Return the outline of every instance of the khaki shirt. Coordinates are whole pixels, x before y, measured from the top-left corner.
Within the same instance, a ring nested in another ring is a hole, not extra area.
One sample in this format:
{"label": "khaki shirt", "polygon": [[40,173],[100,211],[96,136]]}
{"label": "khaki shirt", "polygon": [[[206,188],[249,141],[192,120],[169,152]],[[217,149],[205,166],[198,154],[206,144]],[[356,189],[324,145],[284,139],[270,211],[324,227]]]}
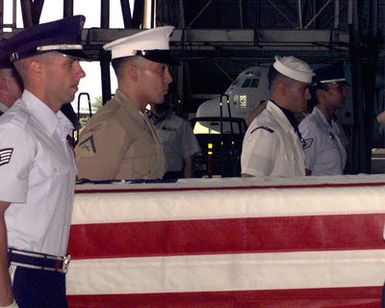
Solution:
{"label": "khaki shirt", "polygon": [[165,170],[165,158],[162,146],[151,123],[147,119],[136,107],[121,91],[117,90],[114,98],[110,101],[98,112],[92,117],[80,135],[79,142],[75,149],[78,172],[78,179],[84,178],[92,180],[99,180],[126,179],[130,180],[139,179],[158,179],[163,177]]}

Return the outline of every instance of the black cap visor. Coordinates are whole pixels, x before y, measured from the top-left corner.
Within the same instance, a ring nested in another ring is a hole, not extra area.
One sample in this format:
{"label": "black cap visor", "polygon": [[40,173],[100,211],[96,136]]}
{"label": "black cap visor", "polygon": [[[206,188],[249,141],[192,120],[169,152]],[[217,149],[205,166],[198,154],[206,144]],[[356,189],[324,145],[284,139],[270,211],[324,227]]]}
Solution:
{"label": "black cap visor", "polygon": [[10,55],[10,59],[12,63],[13,62],[33,56],[40,55],[45,53],[54,52],[60,53],[69,57],[82,61],[88,61],[89,59],[85,52],[83,50],[79,49],[54,50],[38,51],[36,51],[36,49],[26,51],[22,52],[15,52]]}
{"label": "black cap visor", "polygon": [[329,84],[337,84],[346,86],[350,86],[350,84],[344,78],[340,78],[340,79],[331,80],[319,81],[315,83],[312,85],[314,88],[326,90],[328,89]]}
{"label": "black cap visor", "polygon": [[65,55],[80,61],[89,61],[89,57],[87,55],[83,50],[79,49],[75,50],[58,50],[56,51]]}
{"label": "black cap visor", "polygon": [[169,50],[138,50],[135,55],[141,56],[148,60],[160,63],[167,64],[173,66],[179,65],[178,61],[172,56]]}

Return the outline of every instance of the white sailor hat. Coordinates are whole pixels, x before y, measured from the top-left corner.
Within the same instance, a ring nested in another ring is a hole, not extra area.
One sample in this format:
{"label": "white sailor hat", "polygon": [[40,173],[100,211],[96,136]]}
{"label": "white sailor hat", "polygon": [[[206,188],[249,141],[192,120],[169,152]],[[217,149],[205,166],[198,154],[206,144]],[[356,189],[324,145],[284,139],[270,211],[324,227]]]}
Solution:
{"label": "white sailor hat", "polygon": [[299,59],[292,56],[283,57],[275,56],[275,61],[272,66],[280,73],[290,78],[301,82],[308,83],[312,83],[312,78],[315,74],[310,66],[305,62]]}
{"label": "white sailor hat", "polygon": [[114,59],[139,55],[149,60],[161,63],[174,65],[176,63],[169,50],[169,38],[174,29],[174,26],[163,26],[165,27],[160,27],[143,31],[139,33],[113,41],[103,46],[104,49],[111,51],[111,59]]}

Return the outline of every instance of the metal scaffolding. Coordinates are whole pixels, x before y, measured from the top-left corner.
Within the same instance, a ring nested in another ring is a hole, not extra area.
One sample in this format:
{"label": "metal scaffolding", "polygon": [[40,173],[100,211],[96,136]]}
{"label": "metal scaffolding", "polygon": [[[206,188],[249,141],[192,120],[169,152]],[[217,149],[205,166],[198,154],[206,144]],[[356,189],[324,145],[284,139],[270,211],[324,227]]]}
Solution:
{"label": "metal scaffolding", "polygon": [[[132,9],[129,0],[120,0],[124,29],[110,29],[110,0],[100,0],[100,28],[85,29],[83,34],[85,50],[93,61],[100,61],[103,98],[104,103],[111,97],[111,92],[108,55],[100,47],[110,41],[136,32],[143,28],[169,24],[174,25],[176,30],[171,40],[171,47],[182,64],[176,71],[176,82],[183,101],[187,101],[186,108],[194,104],[194,98],[198,92],[194,83],[197,78],[191,78],[191,74],[196,74],[199,61],[212,61],[217,69],[217,74],[234,75],[241,70],[232,69],[234,62],[250,63],[271,63],[275,54],[289,54],[298,56],[312,63],[326,62],[341,59],[350,64],[352,76],[354,126],[352,128],[352,147],[351,172],[369,172],[370,168],[369,158],[371,145],[372,127],[376,88],[375,79],[378,64],[383,68],[383,34],[378,30],[384,28],[385,0],[364,1],[360,0],[264,0],[259,1],[237,0],[197,0],[193,1],[173,0],[136,0]],[[45,0],[19,0],[24,27],[39,23]],[[6,26],[3,21],[4,0],[0,0],[2,37],[10,37],[16,30],[16,6],[17,0],[13,0],[13,22]],[[63,0],[63,16],[73,15],[74,0]],[[3,32],[4,27],[10,27],[13,32]],[[200,71],[199,76],[206,76],[208,72]],[[91,0],[89,5],[95,5]]]}

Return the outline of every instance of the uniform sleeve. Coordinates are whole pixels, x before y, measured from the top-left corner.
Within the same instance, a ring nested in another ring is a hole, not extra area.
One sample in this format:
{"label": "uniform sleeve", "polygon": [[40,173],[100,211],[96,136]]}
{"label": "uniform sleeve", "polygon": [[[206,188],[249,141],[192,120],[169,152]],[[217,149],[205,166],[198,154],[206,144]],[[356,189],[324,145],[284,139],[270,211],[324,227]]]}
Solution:
{"label": "uniform sleeve", "polygon": [[312,171],[314,167],[316,160],[319,141],[319,138],[317,138],[316,133],[316,129],[314,125],[309,125],[306,121],[302,121],[299,126],[299,129],[302,137],[305,141],[306,143],[304,147],[305,161],[305,168]]}
{"label": "uniform sleeve", "polygon": [[265,129],[260,128],[253,131],[251,129],[251,133],[247,132],[244,139],[241,157],[241,170],[242,174],[247,174],[255,176],[263,176],[270,175],[273,169],[276,158],[276,154],[278,150],[279,144],[279,137],[275,133]]}
{"label": "uniform sleeve", "polygon": [[197,140],[194,134],[190,125],[187,121],[183,120],[182,129],[182,151],[183,157],[184,159],[197,153],[201,151],[201,149]]}
{"label": "uniform sleeve", "polygon": [[25,202],[27,199],[29,178],[30,172],[33,166],[33,158],[36,152],[33,140],[21,127],[10,125],[3,125],[0,129],[0,200],[10,202]]}
{"label": "uniform sleeve", "polygon": [[128,141],[124,129],[115,121],[103,121],[95,123],[91,123],[80,136],[78,144],[75,149],[76,162],[78,170],[78,178],[81,179],[83,178],[91,180],[114,180],[119,170],[122,159],[126,150]]}

